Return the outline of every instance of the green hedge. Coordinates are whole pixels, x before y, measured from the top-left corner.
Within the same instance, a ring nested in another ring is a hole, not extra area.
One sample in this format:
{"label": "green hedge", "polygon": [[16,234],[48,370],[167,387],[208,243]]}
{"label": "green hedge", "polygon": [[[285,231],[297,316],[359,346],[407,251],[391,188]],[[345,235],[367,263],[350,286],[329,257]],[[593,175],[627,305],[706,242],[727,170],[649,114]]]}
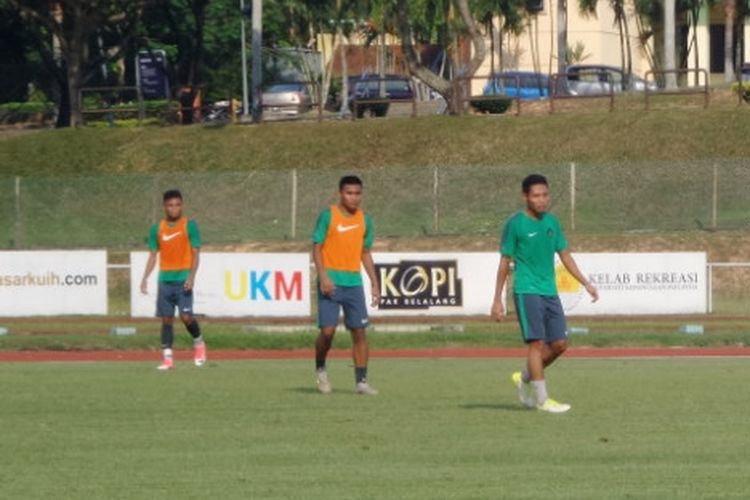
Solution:
{"label": "green hedge", "polygon": [[510,107],[513,101],[512,99],[503,97],[499,97],[491,99],[479,99],[471,100],[470,104],[472,108],[481,113],[498,114],[505,113]]}
{"label": "green hedge", "polygon": [[750,81],[745,81],[740,84],[735,82],[732,86],[733,92],[740,93],[742,98],[747,102],[750,103]]}
{"label": "green hedge", "polygon": [[53,103],[33,101],[34,102],[10,102],[0,104],[0,123],[5,124],[9,124],[29,122],[43,122],[54,118],[54,107]]}

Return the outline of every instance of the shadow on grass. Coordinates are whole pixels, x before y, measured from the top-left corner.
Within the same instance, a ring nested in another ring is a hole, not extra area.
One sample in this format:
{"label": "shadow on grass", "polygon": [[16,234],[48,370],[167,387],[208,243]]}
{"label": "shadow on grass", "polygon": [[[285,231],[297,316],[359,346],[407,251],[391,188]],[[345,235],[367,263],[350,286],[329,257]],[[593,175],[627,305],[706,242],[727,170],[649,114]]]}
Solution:
{"label": "shadow on grass", "polygon": [[465,404],[459,405],[460,408],[468,410],[496,410],[509,411],[526,412],[530,410],[522,407],[517,404],[513,403],[469,403]]}
{"label": "shadow on grass", "polygon": [[316,387],[303,387],[299,386],[301,387],[295,387],[287,388],[286,391],[291,392],[301,393],[304,394],[317,394],[319,393]]}

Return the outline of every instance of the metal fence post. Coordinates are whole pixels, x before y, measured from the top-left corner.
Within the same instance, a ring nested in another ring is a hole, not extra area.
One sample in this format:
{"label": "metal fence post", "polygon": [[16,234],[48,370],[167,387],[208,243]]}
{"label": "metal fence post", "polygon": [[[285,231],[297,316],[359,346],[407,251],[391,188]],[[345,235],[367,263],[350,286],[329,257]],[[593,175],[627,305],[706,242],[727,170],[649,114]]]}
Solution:
{"label": "metal fence post", "polygon": [[713,168],[713,181],[712,204],[712,226],[715,230],[717,226],[718,197],[718,167],[716,163],[714,163]]}
{"label": "metal fence post", "polygon": [[22,221],[21,189],[21,177],[16,175],[15,180],[15,226],[13,246],[15,248],[21,248],[23,245],[22,228],[23,230]]}
{"label": "metal fence post", "polygon": [[574,162],[570,162],[570,199],[571,207],[570,205],[571,215],[571,230],[576,230],[576,166]]}
{"label": "metal fence post", "polygon": [[707,286],[706,284],[707,290],[706,289],[707,297],[707,313],[713,313],[713,295],[712,284],[713,264],[708,262],[707,267]]}
{"label": "metal fence post", "polygon": [[291,174],[292,174],[291,205],[291,238],[294,239],[296,238],[296,229],[297,207],[297,198],[298,186],[297,169],[293,167]]}
{"label": "metal fence post", "polygon": [[434,165],[433,170],[433,230],[435,234],[439,234],[439,167]]}

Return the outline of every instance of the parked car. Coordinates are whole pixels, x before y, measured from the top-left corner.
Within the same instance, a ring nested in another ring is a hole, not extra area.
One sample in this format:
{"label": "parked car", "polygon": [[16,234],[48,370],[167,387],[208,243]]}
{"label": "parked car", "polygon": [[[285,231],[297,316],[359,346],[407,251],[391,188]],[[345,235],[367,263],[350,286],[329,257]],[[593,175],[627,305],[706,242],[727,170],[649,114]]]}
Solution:
{"label": "parked car", "polygon": [[518,97],[522,100],[538,100],[549,96],[549,76],[542,73],[522,71],[508,71],[496,75],[490,78],[484,88],[483,95],[487,96],[500,95],[512,98]]}
{"label": "parked car", "polygon": [[637,92],[643,92],[647,89],[654,91],[658,88],[655,82],[647,82],[634,74],[626,78],[621,68],[603,65],[572,65],[567,68],[565,76],[558,79],[558,93],[583,96],[599,95],[632,91]]}
{"label": "parked car", "polygon": [[[414,98],[414,92],[410,78],[400,75],[387,74],[381,79],[378,75],[373,74],[362,76],[349,76],[348,81],[348,105],[350,110],[354,111],[354,101],[357,101],[357,117],[362,118],[367,113],[373,116],[381,117],[386,115],[390,106],[390,102],[382,102],[381,99],[409,101]],[[340,108],[341,102],[340,87],[339,83],[339,91],[329,99],[329,109],[336,110]],[[381,96],[381,87],[383,92]]]}
{"label": "parked car", "polygon": [[750,63],[744,63],[741,68],[741,77],[744,82],[750,81]]}
{"label": "parked car", "polygon": [[295,117],[308,111],[312,108],[312,99],[307,84],[294,82],[296,83],[279,83],[269,86],[262,94],[262,105],[264,114],[271,115]]}

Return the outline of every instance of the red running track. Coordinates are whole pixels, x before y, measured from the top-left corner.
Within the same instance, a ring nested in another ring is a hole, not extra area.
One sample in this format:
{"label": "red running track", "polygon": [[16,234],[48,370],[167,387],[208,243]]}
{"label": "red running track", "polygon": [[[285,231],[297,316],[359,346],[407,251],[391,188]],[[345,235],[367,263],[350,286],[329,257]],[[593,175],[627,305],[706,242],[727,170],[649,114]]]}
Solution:
{"label": "red running track", "polygon": [[[656,358],[679,357],[741,357],[750,356],[750,347],[684,347],[626,348],[582,348],[570,348],[564,355],[569,358]],[[0,362],[101,362],[124,361],[158,361],[161,354],[157,351],[9,351],[0,353]],[[371,358],[524,358],[527,350],[523,348],[438,348],[427,349],[372,350]],[[314,355],[313,350],[209,350],[210,361],[241,360],[278,360],[313,359]],[[350,358],[350,350],[333,350],[329,355],[334,358]],[[177,360],[190,360],[192,355],[190,351],[178,351],[174,353]]]}

